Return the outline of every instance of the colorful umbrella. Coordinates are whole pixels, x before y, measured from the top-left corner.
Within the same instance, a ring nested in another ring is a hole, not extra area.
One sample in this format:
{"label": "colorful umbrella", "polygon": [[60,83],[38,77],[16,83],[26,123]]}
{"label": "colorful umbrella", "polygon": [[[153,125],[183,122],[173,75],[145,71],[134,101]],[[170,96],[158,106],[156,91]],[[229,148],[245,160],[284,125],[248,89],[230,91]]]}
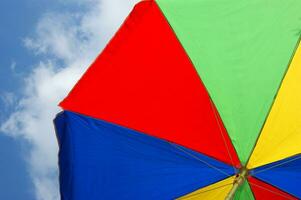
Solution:
{"label": "colorful umbrella", "polygon": [[255,0],[251,1],[221,0],[161,0],[153,1],[149,0],[138,3],[117,33],[68,95],[60,104],[64,111],[57,115],[55,123],[59,146],[60,187],[62,199],[183,199],[301,199],[301,47],[298,47],[301,27],[301,0]]}

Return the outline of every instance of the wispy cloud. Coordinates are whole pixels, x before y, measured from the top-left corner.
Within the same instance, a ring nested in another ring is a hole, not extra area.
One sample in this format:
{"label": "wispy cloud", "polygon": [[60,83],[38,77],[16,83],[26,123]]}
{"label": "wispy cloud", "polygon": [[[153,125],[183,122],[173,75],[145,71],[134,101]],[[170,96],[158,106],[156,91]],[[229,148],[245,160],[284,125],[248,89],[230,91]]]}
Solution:
{"label": "wispy cloud", "polygon": [[14,60],[11,62],[10,69],[13,71],[15,71],[16,66],[16,62]]}
{"label": "wispy cloud", "polygon": [[10,107],[14,104],[16,99],[15,95],[11,92],[2,92],[0,96],[0,98],[4,105],[5,108]]}
{"label": "wispy cloud", "polygon": [[[35,66],[31,73],[24,78],[24,85],[22,98],[18,100],[16,109],[1,126],[1,131],[10,136],[28,141],[31,145],[31,149],[27,151],[29,171],[35,186],[36,198],[43,200],[52,200],[59,199],[58,185],[57,154],[58,149],[53,128],[52,121],[56,113],[60,111],[56,104],[63,98],[79,78],[108,41],[129,12],[134,4],[138,0],[91,0],[87,1],[77,0],[70,1],[67,3],[79,3],[86,7],[85,12],[67,13],[50,12],[41,17],[36,27],[34,35],[24,39],[25,46],[36,55],[41,57],[40,61]],[[10,94],[7,94],[4,100],[9,104],[13,101],[16,101]]]}

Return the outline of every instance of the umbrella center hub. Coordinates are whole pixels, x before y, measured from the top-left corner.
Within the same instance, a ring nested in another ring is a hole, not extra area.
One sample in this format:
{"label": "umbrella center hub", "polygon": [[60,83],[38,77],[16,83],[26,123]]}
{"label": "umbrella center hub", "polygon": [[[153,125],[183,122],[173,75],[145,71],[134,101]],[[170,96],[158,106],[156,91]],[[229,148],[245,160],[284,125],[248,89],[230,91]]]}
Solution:
{"label": "umbrella center hub", "polygon": [[239,171],[239,172],[236,176],[233,184],[236,184],[236,182],[239,186],[243,184],[248,175],[248,169],[244,167],[242,167]]}
{"label": "umbrella center hub", "polygon": [[245,181],[248,175],[248,169],[245,167],[241,167],[234,180],[233,185],[226,198],[224,199],[228,200],[232,200],[233,199],[235,194],[238,189]]}

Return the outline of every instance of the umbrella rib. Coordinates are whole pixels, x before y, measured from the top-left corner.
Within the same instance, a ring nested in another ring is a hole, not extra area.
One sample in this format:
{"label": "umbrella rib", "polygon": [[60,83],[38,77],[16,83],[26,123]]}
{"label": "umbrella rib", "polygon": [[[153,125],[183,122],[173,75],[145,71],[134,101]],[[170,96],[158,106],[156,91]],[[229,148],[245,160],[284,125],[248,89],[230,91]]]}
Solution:
{"label": "umbrella rib", "polygon": [[246,165],[248,165],[252,155],[259,141],[263,130],[267,122],[269,116],[273,108],[275,103],[278,96],[278,94],[283,84],[284,80],[287,75],[293,60],[295,56],[299,46],[301,43],[301,35],[300,35],[294,48],[294,50],[290,57],[290,59],[286,67],[285,71],[281,80],[280,84],[279,84],[275,94],[272,102],[269,108],[268,112],[262,125],[258,135],[257,136],[256,140],[250,153],[248,159],[246,163]]}
{"label": "umbrella rib", "polygon": [[252,177],[253,176],[257,174],[271,169],[277,167],[291,162],[296,160],[301,159],[301,157],[296,157],[298,158],[295,158],[291,160],[281,163],[278,164],[264,169],[260,170],[256,172],[252,173]]}
{"label": "umbrella rib", "polygon": [[235,172],[236,168],[234,166],[233,158],[232,157],[230,151],[226,142],[226,140],[223,134],[222,129],[220,125],[219,121],[217,117],[216,111],[215,111],[213,103],[211,99],[210,100],[210,104],[214,114],[216,122],[217,122],[220,132],[221,135],[225,146],[227,150],[227,152],[230,158],[232,165],[232,166]]}
{"label": "umbrella rib", "polygon": [[171,145],[181,151],[195,159],[205,164],[213,169],[214,169],[220,172],[221,173],[225,174],[224,175],[230,176],[232,175],[228,173],[223,171],[223,170],[220,169],[201,159],[198,157],[186,151],[175,144],[174,144],[170,142],[167,142]]}
{"label": "umbrella rib", "polygon": [[250,184],[258,187],[265,190],[275,194],[283,197],[290,200],[294,200],[294,198],[291,198],[286,196],[282,194],[271,190],[262,186],[256,184],[249,181]]}
{"label": "umbrella rib", "polygon": [[232,183],[227,183],[229,184],[225,184],[211,189],[209,189],[202,191],[197,192],[193,194],[187,195],[182,198],[179,199],[184,199],[189,198],[193,196],[194,196],[204,193],[212,191],[218,189],[225,187],[229,185],[232,185]]}

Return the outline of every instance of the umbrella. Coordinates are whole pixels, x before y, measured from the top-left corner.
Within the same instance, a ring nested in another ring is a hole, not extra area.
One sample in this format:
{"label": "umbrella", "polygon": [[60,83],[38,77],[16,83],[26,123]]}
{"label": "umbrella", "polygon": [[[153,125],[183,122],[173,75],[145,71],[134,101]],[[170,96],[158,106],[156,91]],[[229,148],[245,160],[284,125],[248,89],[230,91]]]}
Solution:
{"label": "umbrella", "polygon": [[227,199],[301,199],[301,72],[301,47],[299,47],[301,24],[301,1],[297,0],[250,1],[222,0],[217,1],[207,0],[159,0],[155,1],[147,0],[137,4],[113,38],[60,105],[64,109],[54,120],[59,146],[60,192],[63,199]]}

